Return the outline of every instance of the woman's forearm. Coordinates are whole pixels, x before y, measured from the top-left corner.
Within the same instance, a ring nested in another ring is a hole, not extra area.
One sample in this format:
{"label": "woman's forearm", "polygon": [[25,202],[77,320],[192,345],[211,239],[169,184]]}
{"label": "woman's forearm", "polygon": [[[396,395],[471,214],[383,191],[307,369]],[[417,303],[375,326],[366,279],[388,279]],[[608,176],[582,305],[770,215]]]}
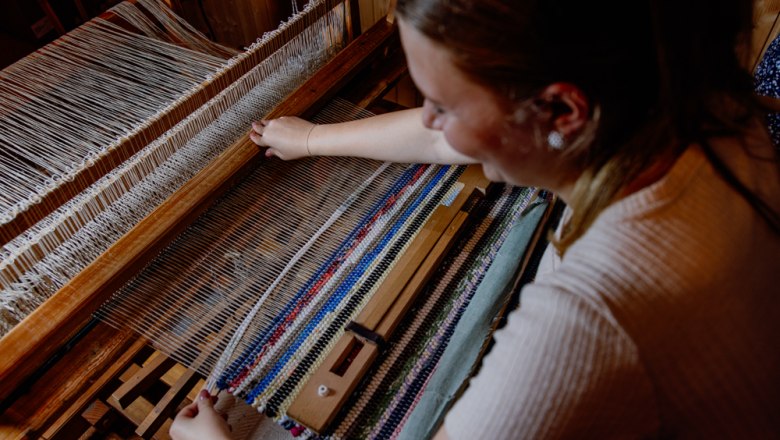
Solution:
{"label": "woman's forearm", "polygon": [[448,144],[440,131],[430,130],[422,124],[421,113],[423,109],[410,109],[343,123],[316,125],[296,117],[283,117],[278,119],[259,121],[253,124],[250,138],[257,144],[268,148],[266,155],[279,157],[285,160],[290,160],[311,155],[330,156],[353,156],[393,162],[412,163],[464,164],[475,163],[473,159],[457,152]]}
{"label": "woman's forearm", "polygon": [[458,164],[473,163],[474,160],[455,151],[446,141],[442,133],[424,127],[421,121],[421,109],[410,109],[384,114],[369,118],[342,123],[317,126],[310,136],[309,143],[310,150],[312,155],[353,156],[381,160],[408,163],[425,163]]}

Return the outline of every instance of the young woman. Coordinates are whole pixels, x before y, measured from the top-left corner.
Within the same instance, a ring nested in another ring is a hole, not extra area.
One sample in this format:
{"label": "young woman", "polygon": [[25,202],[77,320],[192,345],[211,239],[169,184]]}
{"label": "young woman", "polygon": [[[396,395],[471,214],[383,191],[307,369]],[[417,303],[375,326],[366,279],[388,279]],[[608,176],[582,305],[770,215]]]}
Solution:
{"label": "young woman", "polygon": [[[271,155],[287,160],[310,155],[350,155],[405,162],[480,163],[489,179],[552,189],[569,207],[535,282],[522,290],[519,308],[512,312],[477,376],[447,416],[438,438],[640,437],[664,436],[765,438],[777,435],[775,408],[780,408],[780,353],[776,343],[780,330],[780,217],[780,168],[754,101],[750,76],[741,68],[736,49],[747,41],[752,15],[751,1],[657,0],[587,2],[571,0],[398,0],[399,28],[411,75],[425,99],[424,107],[354,122],[320,126],[292,117],[254,123],[251,138]],[[185,439],[195,427],[219,421],[205,398],[197,408],[180,414],[171,433]]]}

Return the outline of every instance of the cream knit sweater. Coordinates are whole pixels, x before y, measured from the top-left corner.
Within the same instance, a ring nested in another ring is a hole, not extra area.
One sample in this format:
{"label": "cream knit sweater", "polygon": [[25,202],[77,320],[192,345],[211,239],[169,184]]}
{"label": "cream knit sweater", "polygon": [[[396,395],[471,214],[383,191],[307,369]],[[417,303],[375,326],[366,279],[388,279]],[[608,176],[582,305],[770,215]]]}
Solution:
{"label": "cream knit sweater", "polygon": [[[511,313],[507,325],[495,335],[496,343],[477,376],[446,418],[445,427],[451,439],[547,438],[627,438],[669,436],[703,438],[780,438],[780,236],[773,233],[751,207],[718,177],[698,147],[690,147],[663,179],[607,208],[585,235],[571,247],[562,261],[556,261],[549,249],[535,282],[522,290],[519,308]],[[780,210],[780,181],[776,163],[752,160],[736,144],[723,141],[715,148],[744,183]]]}

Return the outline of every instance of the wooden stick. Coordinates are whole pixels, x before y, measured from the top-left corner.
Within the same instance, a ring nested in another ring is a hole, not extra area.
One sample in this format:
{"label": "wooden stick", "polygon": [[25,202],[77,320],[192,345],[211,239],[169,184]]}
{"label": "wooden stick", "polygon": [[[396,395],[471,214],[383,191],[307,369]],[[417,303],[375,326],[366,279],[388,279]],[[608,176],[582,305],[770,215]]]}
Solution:
{"label": "wooden stick", "polygon": [[156,352],[153,358],[150,360],[129,379],[112,394],[111,398],[115,400],[121,408],[125,408],[139,397],[176,363],[164,354],[160,352]]}
{"label": "wooden stick", "polygon": [[196,385],[200,377],[194,370],[187,369],[179,378],[137,428],[135,433],[146,439],[151,438],[160,428],[168,417],[172,415],[176,408],[187,395],[191,388]]}

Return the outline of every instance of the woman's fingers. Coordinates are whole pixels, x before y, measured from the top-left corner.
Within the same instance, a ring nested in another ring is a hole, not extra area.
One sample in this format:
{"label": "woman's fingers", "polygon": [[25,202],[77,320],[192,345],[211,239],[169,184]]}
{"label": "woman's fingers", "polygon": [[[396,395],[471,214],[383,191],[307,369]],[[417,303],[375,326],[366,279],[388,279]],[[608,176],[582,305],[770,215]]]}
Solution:
{"label": "woman's fingers", "polygon": [[259,146],[266,146],[263,142],[262,134],[257,133],[255,130],[251,130],[249,134],[250,140]]}
{"label": "woman's fingers", "polygon": [[251,141],[260,147],[270,147],[264,154],[268,157],[278,157],[284,160],[289,160],[309,156],[308,144],[313,125],[312,123],[296,117],[282,117],[277,119],[256,121],[251,124],[252,129],[249,134]]}

